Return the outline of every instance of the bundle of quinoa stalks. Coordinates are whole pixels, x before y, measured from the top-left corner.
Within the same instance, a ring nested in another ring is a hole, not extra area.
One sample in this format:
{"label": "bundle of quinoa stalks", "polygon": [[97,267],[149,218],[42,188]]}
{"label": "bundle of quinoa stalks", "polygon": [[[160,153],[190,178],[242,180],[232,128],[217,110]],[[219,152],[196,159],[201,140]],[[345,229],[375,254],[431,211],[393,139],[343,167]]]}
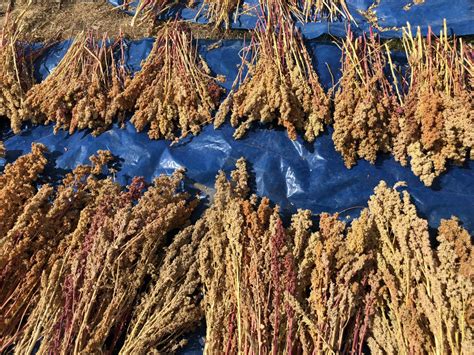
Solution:
{"label": "bundle of quinoa stalks", "polygon": [[226,30],[230,28],[231,16],[235,20],[238,16],[238,12],[239,6],[243,5],[243,1],[239,0],[204,0],[198,13],[204,12],[207,19],[217,28],[223,25]]}
{"label": "bundle of quinoa stalks", "polygon": [[349,28],[347,36],[342,45],[342,77],[334,99],[334,131],[332,136],[336,150],[342,154],[346,167],[351,168],[359,158],[363,158],[374,164],[379,152],[388,153],[392,151],[392,125],[397,125],[401,108],[401,104],[393,86],[384,72],[391,61],[389,51],[385,55],[385,50],[377,36],[371,30],[369,35],[355,38]]}
{"label": "bundle of quinoa stalks", "polygon": [[[243,55],[242,64],[232,90],[221,105],[215,119],[215,126],[218,127],[224,123],[230,111],[230,122],[236,129],[234,135],[236,139],[243,137],[255,121],[263,123],[273,123],[286,129],[290,139],[295,140],[298,132],[303,134],[305,139],[311,142],[324,130],[324,126],[330,122],[330,101],[319,82],[318,76],[312,65],[310,56],[306,48],[301,35],[289,18],[289,14],[277,1],[271,0],[268,4],[268,15],[260,18],[250,44]],[[248,71],[243,79],[244,68]]]}
{"label": "bundle of quinoa stalks", "polygon": [[190,217],[198,201],[180,190],[183,171],[157,178],[150,186],[141,178],[134,178],[126,189],[108,177],[107,166],[113,158],[107,150],[91,157],[91,165],[80,165],[55,187],[43,182],[47,160],[46,147],[33,144],[32,151],[8,165],[0,176],[0,308],[0,351],[18,353],[94,353],[111,352],[123,354],[174,353],[185,344],[186,335],[197,330],[202,321],[206,324],[204,353],[361,353],[369,349],[373,353],[468,353],[474,339],[472,266],[474,262],[472,238],[455,217],[441,222],[436,232],[436,247],[431,243],[427,220],[419,217],[408,193],[399,191],[402,183],[390,188],[383,181],[378,185],[358,218],[347,224],[336,214],[321,213],[315,218],[309,210],[298,210],[286,226],[277,207],[268,200],[251,194],[249,176],[245,161],[240,158],[229,180],[223,172],[217,176],[214,195],[209,206],[193,224]]}
{"label": "bundle of quinoa stalks", "polygon": [[288,5],[295,17],[303,22],[311,22],[318,21],[322,19],[325,19],[331,22],[343,19],[350,21],[355,21],[349,11],[347,4],[345,0],[287,0]]}
{"label": "bundle of quinoa stalks", "polygon": [[32,152],[19,158],[12,164],[7,165],[0,179],[0,263],[2,271],[0,275],[0,352],[12,350],[16,353],[31,353],[35,348],[38,353],[96,353],[113,349],[126,329],[134,311],[138,296],[145,285],[145,279],[153,277],[165,259],[167,239],[169,232],[186,227],[197,201],[184,192],[178,191],[183,177],[182,170],[170,176],[157,177],[151,186],[138,177],[125,189],[108,177],[105,167],[112,157],[108,151],[101,151],[90,159],[93,164],[78,167],[64,178],[60,185],[39,184],[47,162],[45,147],[37,144],[32,146]]}
{"label": "bundle of quinoa stalks", "polygon": [[13,17],[8,10],[1,31],[0,40],[0,119],[8,119],[10,122],[10,126],[14,133],[18,133],[21,129],[22,123],[25,117],[25,113],[23,105],[26,92],[30,89],[34,82],[32,66],[33,58],[37,55],[38,51],[28,46],[28,44],[19,40],[23,25],[22,20],[23,14]]}
{"label": "bundle of quinoa stalks", "polygon": [[121,52],[122,40],[120,34],[116,41],[111,40],[105,35],[99,37],[91,32],[82,32],[76,36],[65,55],[51,74],[42,82],[34,86],[28,91],[25,103],[25,108],[29,117],[34,124],[42,124],[55,123],[55,132],[61,129],[66,130],[71,134],[77,130],[90,129],[93,135],[98,135],[110,127],[114,120],[123,121],[123,109],[118,106],[115,97],[123,91],[127,76],[124,67],[119,65],[115,57],[116,51]]}
{"label": "bundle of quinoa stalks", "polygon": [[403,40],[410,69],[410,83],[403,101],[403,115],[398,124],[397,132],[394,136],[393,154],[398,161],[405,165],[409,162],[412,170],[427,186],[431,185],[434,179],[447,169],[448,163],[461,165],[468,159],[474,159],[474,98],[472,93],[474,86],[474,66],[473,47],[460,39],[448,37],[446,22],[444,22],[444,28],[436,38],[429,28],[427,38],[422,38],[420,29],[414,37],[409,25],[404,29]]}
{"label": "bundle of quinoa stalks", "polygon": [[200,132],[202,126],[213,122],[213,112],[217,109],[223,91],[215,78],[211,76],[211,71],[203,59],[199,56],[189,28],[184,24],[177,21],[171,21],[164,24],[159,31],[152,49],[141,69],[129,83],[124,91],[117,99],[118,105],[133,112],[131,121],[139,132],[148,127],[148,136],[152,139],[168,139],[183,138],[190,134],[194,135]]}

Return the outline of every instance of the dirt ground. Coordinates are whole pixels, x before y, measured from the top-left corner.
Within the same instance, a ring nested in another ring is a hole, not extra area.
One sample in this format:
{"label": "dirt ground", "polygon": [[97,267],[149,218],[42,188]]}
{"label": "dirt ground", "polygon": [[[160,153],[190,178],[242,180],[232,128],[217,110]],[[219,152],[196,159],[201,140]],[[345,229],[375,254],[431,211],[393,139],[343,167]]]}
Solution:
{"label": "dirt ground", "polygon": [[[159,27],[159,23],[154,23],[150,20],[131,26],[132,17],[115,8],[105,0],[91,1],[76,1],[60,4],[55,0],[40,0],[41,4],[27,5],[21,2],[14,5],[12,13],[15,15],[25,11],[24,18],[24,24],[23,39],[29,41],[46,41],[52,39],[63,39],[70,38],[82,31],[92,30],[98,33],[105,33],[114,38],[121,30],[127,38],[135,39],[153,35]],[[190,23],[195,38],[241,38],[245,32],[235,30],[227,31],[216,29],[211,25],[201,25]],[[0,26],[3,24],[10,0],[0,0]]]}

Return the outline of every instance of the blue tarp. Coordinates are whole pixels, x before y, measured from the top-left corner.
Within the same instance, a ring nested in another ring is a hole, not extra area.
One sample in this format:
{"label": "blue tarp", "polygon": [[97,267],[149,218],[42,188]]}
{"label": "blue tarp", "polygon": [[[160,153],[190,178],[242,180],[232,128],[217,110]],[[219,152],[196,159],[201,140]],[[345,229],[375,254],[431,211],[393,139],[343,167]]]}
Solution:
{"label": "blue tarp", "polygon": [[[436,34],[442,29],[444,17],[447,21],[449,31],[458,35],[468,35],[474,33],[474,0],[428,0],[416,5],[413,0],[380,0],[377,6],[372,8],[378,19],[378,25],[387,30],[380,34],[384,37],[401,37],[401,27],[409,21],[413,28],[420,26],[422,33],[426,33],[429,25]],[[306,38],[313,39],[324,34],[330,34],[336,36],[344,36],[346,32],[346,25],[344,21],[329,22],[325,19],[316,22],[300,23],[298,24]],[[243,7],[239,11],[240,15],[234,20],[234,16],[231,16],[231,29],[253,29],[261,12],[261,8],[258,0],[243,0]],[[161,19],[178,17],[182,19],[203,23],[208,23],[205,5],[201,10],[202,2],[197,2],[193,8],[188,8],[182,5],[175,7],[169,12],[161,15]],[[347,6],[355,22],[351,28],[356,32],[367,31],[370,25],[359,11],[366,11],[376,0],[346,0]],[[114,7],[123,5],[123,0],[108,0]],[[133,14],[133,10],[139,1],[131,2],[129,14]],[[397,30],[388,30],[394,27],[400,28]]]}
{"label": "blue tarp", "polygon": [[[12,161],[21,154],[28,152],[32,142],[43,142],[53,154],[57,169],[72,169],[78,164],[88,162],[88,157],[100,149],[107,149],[120,158],[121,169],[116,178],[123,184],[129,183],[134,175],[144,176],[148,181],[162,173],[170,173],[178,167],[185,167],[191,180],[212,189],[215,176],[220,169],[230,171],[239,157],[246,157],[255,176],[255,191],[261,196],[267,196],[275,203],[281,206],[285,215],[299,208],[311,209],[313,213],[345,211],[344,215],[357,216],[380,180],[384,180],[391,184],[401,180],[408,182],[408,189],[421,216],[427,218],[431,227],[436,228],[441,218],[448,218],[452,215],[458,216],[470,232],[474,232],[474,178],[471,161],[463,167],[452,167],[436,181],[431,188],[425,187],[408,167],[403,167],[390,156],[380,156],[375,166],[361,160],[350,170],[346,169],[340,154],[335,151],[330,128],[311,145],[299,138],[296,142],[289,140],[284,129],[255,126],[241,141],[232,139],[233,129],[227,124],[216,130],[211,126],[205,127],[197,137],[191,137],[173,146],[166,140],[150,141],[146,133],[137,133],[131,124],[127,122],[126,129],[121,129],[116,126],[98,137],[93,137],[85,131],[70,135],[63,131],[54,136],[52,126],[27,128],[20,134],[15,136],[3,131],[2,135],[7,149],[7,161]],[[212,41],[199,41],[199,50],[215,73],[225,75],[228,80],[223,84],[228,90],[236,75],[240,61],[239,52],[243,45],[241,40],[223,41],[221,48],[207,50]],[[340,74],[340,51],[336,45],[312,41],[308,43],[322,82],[327,89],[332,85],[327,63],[337,82]],[[153,43],[152,38],[127,43],[127,65],[134,70],[139,70],[141,61],[148,55]],[[44,78],[56,65],[67,47],[67,42],[50,48],[37,63],[39,77]]]}
{"label": "blue tarp", "polygon": [[[187,169],[188,185],[205,186],[205,193],[212,193],[215,177],[219,170],[231,171],[239,157],[246,157],[254,177],[254,189],[259,196],[267,196],[282,207],[283,215],[287,217],[298,208],[311,209],[315,215],[324,212],[341,212],[342,217],[357,217],[380,180],[384,180],[391,185],[399,181],[406,181],[413,201],[420,215],[427,219],[431,228],[437,228],[441,219],[457,215],[470,233],[474,233],[474,173],[472,162],[468,162],[462,167],[451,167],[429,188],[424,186],[408,167],[401,167],[391,156],[381,155],[374,166],[363,160],[350,170],[346,169],[340,154],[335,151],[329,127],[313,144],[308,144],[300,138],[296,141],[289,140],[285,131],[280,128],[272,129],[256,125],[241,141],[232,139],[233,129],[227,124],[216,130],[211,126],[206,126],[198,136],[189,138],[173,146],[167,140],[151,141],[145,133],[137,133],[129,122],[123,130],[116,126],[96,138],[85,131],[70,135],[63,131],[54,136],[52,126],[26,127],[21,134],[14,135],[7,129],[5,120],[0,130],[0,140],[4,140],[7,150],[6,159],[0,159],[0,172],[5,164],[28,152],[33,142],[41,142],[48,147],[54,167],[46,173],[55,180],[79,164],[88,163],[88,158],[99,149],[108,149],[119,158],[119,171],[115,177],[121,184],[129,184],[133,176],[143,176],[149,181],[163,173],[169,174],[180,166]],[[227,79],[223,86],[230,89],[240,63],[239,53],[244,44],[240,40],[227,40],[218,48],[207,51],[210,41],[199,41],[199,51],[215,74],[225,75]],[[340,76],[340,50],[334,44],[310,41],[308,45],[323,86],[327,89],[332,85],[332,77],[325,63],[328,64],[336,82]],[[41,80],[51,73],[69,47],[71,41],[66,41],[49,48],[35,64],[37,79]],[[139,71],[141,62],[149,53],[154,42],[151,38],[126,43],[126,65],[132,71]],[[189,346],[184,350],[186,354],[201,353],[203,329],[192,337]]]}

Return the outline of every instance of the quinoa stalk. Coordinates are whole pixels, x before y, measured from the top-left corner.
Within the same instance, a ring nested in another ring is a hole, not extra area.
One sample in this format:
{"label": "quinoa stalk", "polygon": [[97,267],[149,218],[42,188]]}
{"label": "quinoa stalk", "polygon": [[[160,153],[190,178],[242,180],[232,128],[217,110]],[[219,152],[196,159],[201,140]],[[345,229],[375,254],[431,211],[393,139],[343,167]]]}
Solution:
{"label": "quinoa stalk", "polygon": [[23,122],[25,121],[27,116],[23,107],[26,92],[31,88],[34,83],[33,70],[33,60],[39,51],[28,47],[26,43],[20,41],[19,37],[22,31],[23,22],[23,18],[27,10],[14,17],[8,9],[0,35],[0,118],[7,118],[10,122],[10,126],[14,133],[19,133]]}
{"label": "quinoa stalk", "polygon": [[15,347],[17,353],[29,352],[41,338],[38,353],[58,352],[63,353],[94,353],[114,350],[120,337],[125,334],[127,325],[131,318],[134,306],[144,281],[163,260],[165,252],[164,248],[167,235],[173,230],[185,227],[196,204],[195,200],[188,201],[189,195],[175,191],[182,180],[182,172],[178,171],[171,177],[161,176],[144,192],[146,186],[142,178],[135,178],[126,191],[110,179],[102,180],[89,187],[93,192],[89,204],[82,209],[76,227],[62,239],[59,249],[61,253],[53,260],[43,274],[37,302]]}
{"label": "quinoa stalk", "polygon": [[461,39],[448,37],[446,22],[438,38],[429,29],[427,38],[422,38],[420,29],[413,35],[409,24],[404,28],[403,41],[410,69],[410,85],[403,99],[403,114],[399,121],[394,144],[394,157],[405,166],[409,160],[413,172],[429,187],[435,178],[447,169],[448,161],[460,166],[468,159],[474,159],[474,100],[472,94],[474,78],[472,47]]}
{"label": "quinoa stalk", "polygon": [[61,129],[67,130],[71,135],[75,130],[90,129],[93,135],[97,135],[107,130],[115,119],[123,121],[123,110],[116,104],[115,97],[123,91],[127,76],[123,68],[116,62],[114,50],[122,46],[122,39],[121,34],[116,42],[109,44],[109,38],[105,35],[98,41],[92,33],[83,32],[76,37],[65,55],[53,72],[42,82],[32,87],[27,94],[25,105],[35,124],[47,124],[51,122],[55,123],[55,132]]}
{"label": "quinoa stalk", "polygon": [[290,0],[289,5],[292,12],[301,22],[317,21],[322,19],[326,19],[332,22],[343,19],[343,18],[351,22],[355,21],[350,13],[345,0]]}
{"label": "quinoa stalk", "polygon": [[474,257],[472,238],[457,219],[442,220],[438,228],[436,248],[431,245],[427,220],[419,217],[407,191],[399,192],[400,183],[391,188],[381,181],[358,218],[347,224],[337,214],[319,213],[317,223],[309,210],[297,210],[287,227],[282,221],[278,207],[273,207],[268,199],[251,194],[246,163],[240,158],[229,180],[222,171],[216,178],[216,191],[210,205],[193,225],[188,221],[197,202],[178,190],[183,178],[183,171],[160,177],[148,188],[142,178],[134,178],[126,189],[101,174],[112,158],[110,152],[101,151],[91,158],[91,165],[79,166],[57,186],[39,185],[46,163],[45,146],[33,145],[32,152],[7,165],[0,180],[0,351],[19,353],[115,353],[128,354],[176,351],[185,344],[184,335],[195,330],[204,317],[206,325],[205,353],[325,353],[363,353],[367,347],[374,353],[466,353],[474,340],[472,316],[474,295],[472,272]]}
{"label": "quinoa stalk", "polygon": [[[255,120],[264,123],[275,123],[286,128],[290,139],[295,140],[299,131],[304,135],[305,139],[311,142],[324,130],[324,126],[330,122],[330,103],[329,98],[319,83],[319,79],[314,69],[300,33],[288,19],[288,14],[282,6],[272,0],[266,17],[261,17],[249,45],[244,52],[241,68],[232,91],[222,104],[216,116],[215,123],[216,128],[223,123],[228,113],[231,112],[230,122],[235,129],[234,138],[242,138]],[[244,78],[241,78],[244,66],[247,71]]]}
{"label": "quinoa stalk", "polygon": [[153,47],[140,72],[135,75],[125,90],[117,99],[119,105],[129,110],[135,110],[131,121],[139,132],[148,127],[148,134],[151,139],[158,139],[163,138],[172,140],[186,137],[190,133],[194,135],[200,132],[202,126],[213,121],[213,112],[219,103],[223,90],[217,83],[203,59],[199,56],[190,31],[185,25],[177,21],[170,21],[161,28]]}
{"label": "quinoa stalk", "polygon": [[207,18],[214,24],[215,28],[219,28],[223,23],[226,30],[230,28],[231,15],[236,20],[238,16],[238,10],[240,6],[241,2],[240,0],[204,0],[202,6],[199,11],[196,17],[204,10]]}
{"label": "quinoa stalk", "polygon": [[379,152],[389,153],[392,149],[392,125],[396,124],[401,110],[399,98],[396,94],[398,88],[397,77],[394,72],[392,63],[390,65],[394,79],[395,90],[385,74],[384,70],[391,61],[389,51],[386,56],[384,49],[376,35],[371,31],[369,35],[355,38],[350,30],[342,47],[342,78],[335,96],[334,129],[333,140],[337,151],[342,154],[346,167],[350,168],[355,164],[358,158],[363,158],[374,164]]}

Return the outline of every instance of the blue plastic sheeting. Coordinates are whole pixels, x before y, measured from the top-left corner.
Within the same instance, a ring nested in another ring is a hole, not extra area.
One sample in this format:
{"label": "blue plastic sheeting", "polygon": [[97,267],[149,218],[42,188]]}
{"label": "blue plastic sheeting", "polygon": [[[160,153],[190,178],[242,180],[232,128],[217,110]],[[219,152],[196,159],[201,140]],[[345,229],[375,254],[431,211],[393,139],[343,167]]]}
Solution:
{"label": "blue plastic sheeting", "polygon": [[[284,130],[256,126],[244,139],[236,141],[232,138],[233,130],[228,124],[217,130],[208,125],[198,137],[189,138],[172,147],[168,141],[151,141],[145,133],[137,133],[131,124],[127,123],[125,130],[116,127],[96,138],[85,132],[79,132],[70,136],[65,131],[54,135],[52,126],[28,128],[20,135],[2,134],[7,150],[7,160],[11,161],[30,150],[31,143],[40,142],[46,145],[52,153],[57,168],[69,170],[82,163],[88,163],[88,157],[100,149],[107,149],[120,158],[121,169],[117,175],[118,181],[126,185],[134,175],[144,176],[148,181],[162,173],[170,173],[178,167],[185,167],[191,180],[212,189],[216,173],[221,169],[230,171],[239,157],[243,156],[248,160],[255,177],[255,191],[262,196],[267,196],[275,203],[279,204],[286,215],[298,208],[310,208],[314,213],[346,211],[342,215],[357,216],[380,179],[392,184],[401,180],[406,181],[413,200],[422,216],[428,219],[431,227],[437,227],[440,219],[456,215],[464,222],[467,229],[474,233],[474,175],[471,161],[463,167],[453,167],[436,181],[432,188],[425,187],[408,167],[402,167],[390,157],[382,155],[374,166],[362,160],[351,170],[345,169],[341,155],[334,150],[330,128],[311,145],[300,140],[290,141]],[[227,80],[224,86],[229,89],[236,75],[240,61],[239,55],[243,41],[223,41],[221,48],[206,50],[212,41],[199,41],[199,51],[214,72],[226,76]],[[340,51],[335,45],[318,42],[307,43],[323,85],[327,88],[331,86],[331,77],[326,62],[337,81],[340,74]],[[154,40],[146,39],[127,43],[126,50],[127,66],[137,71],[151,49]],[[51,49],[37,62],[42,78],[58,63],[67,43],[61,43]]]}
{"label": "blue plastic sheeting", "polygon": [[247,159],[255,179],[255,192],[261,196],[267,196],[275,203],[281,205],[283,214],[287,215],[299,208],[310,209],[316,214],[323,212],[343,212],[342,216],[356,217],[381,179],[392,185],[398,181],[406,181],[413,201],[417,207],[420,215],[427,219],[431,227],[436,228],[441,218],[448,218],[457,215],[470,232],[474,233],[474,178],[472,161],[462,168],[454,167],[436,181],[432,188],[425,187],[411,171],[387,156],[380,157],[374,166],[362,160],[350,170],[345,168],[342,157],[335,151],[329,131],[317,138],[315,144],[308,144],[300,140],[290,141],[285,131],[260,128],[253,129],[244,139],[236,141],[232,138],[233,130],[228,124],[218,131],[208,125],[199,136],[171,147],[167,141],[151,141],[145,133],[137,133],[130,123],[124,130],[116,127],[96,138],[84,132],[77,133],[70,136],[64,131],[54,135],[52,127],[37,127],[6,139],[7,160],[12,161],[20,155],[30,151],[31,142],[41,142],[47,146],[55,160],[56,168],[69,170],[82,163],[88,163],[88,158],[99,149],[108,149],[120,159],[121,170],[115,176],[121,184],[129,184],[133,176],[144,176],[147,181],[163,173],[169,174],[177,168],[186,167],[188,179],[212,189],[217,172],[222,169],[228,172],[232,170],[237,159],[243,156]]}
{"label": "blue plastic sheeting", "polygon": [[[9,132],[4,121],[4,126],[0,128],[0,140],[4,140],[7,150],[6,159],[0,159],[0,172],[5,164],[28,152],[33,142],[41,142],[48,147],[54,167],[46,172],[53,182],[58,180],[63,173],[81,164],[88,163],[88,157],[100,149],[108,149],[119,158],[119,171],[115,178],[122,184],[129,184],[133,176],[144,176],[148,182],[162,173],[169,174],[179,167],[187,168],[188,184],[212,194],[215,177],[220,169],[230,173],[239,157],[246,157],[254,177],[254,191],[261,196],[267,196],[275,203],[281,205],[283,215],[287,217],[299,208],[311,209],[315,215],[321,212],[341,212],[341,216],[350,218],[357,217],[380,180],[385,180],[390,186],[401,180],[408,183],[408,190],[421,216],[427,219],[431,228],[437,228],[441,219],[457,215],[470,233],[474,233],[474,177],[473,162],[467,162],[464,167],[452,167],[436,181],[433,187],[427,188],[414,176],[409,167],[402,167],[389,156],[380,156],[374,166],[363,160],[350,170],[346,169],[340,154],[335,151],[330,128],[311,145],[301,140],[291,141],[284,130],[256,126],[242,139],[237,141],[232,138],[233,130],[228,124],[217,130],[208,125],[197,137],[191,137],[171,147],[168,141],[151,141],[145,132],[137,133],[129,122],[123,130],[116,126],[96,138],[85,131],[70,135],[63,131],[54,136],[52,126],[27,127],[20,135],[14,135]],[[242,40],[222,41],[222,47],[206,50],[212,41],[198,41],[199,51],[216,74],[225,75],[227,79],[223,86],[229,90],[236,75],[240,61],[239,53],[243,46]],[[333,85],[327,63],[336,82],[340,76],[340,50],[334,44],[311,41],[307,43],[322,83],[326,89]],[[67,41],[49,48],[35,64],[38,78],[43,80],[60,61],[71,42]],[[142,60],[146,58],[154,44],[151,38],[126,43],[126,65],[132,71],[139,71]],[[183,352],[189,355],[201,353],[203,332],[192,336],[190,344]],[[394,59],[404,61],[399,55],[394,55]]]}
{"label": "blue plastic sheeting", "polygon": [[[387,31],[380,32],[382,37],[401,37],[401,32],[400,28],[408,22],[414,27],[420,26],[423,34],[427,33],[428,26],[431,26],[435,33],[439,32],[443,25],[443,17],[447,20],[449,32],[459,35],[468,35],[474,33],[474,28],[472,24],[474,20],[474,0],[428,0],[420,4],[414,4],[413,0],[380,0],[378,5],[373,9],[378,18],[378,24]],[[346,22],[329,22],[325,20],[297,24],[306,38],[313,39],[324,34],[330,34],[336,36],[344,36],[346,32]],[[244,10],[240,9],[241,14],[235,20],[231,14],[231,29],[251,29],[255,28],[258,16],[261,12],[258,0],[244,0],[243,5]],[[206,8],[201,2],[197,2],[195,7],[189,8],[182,6],[175,8],[169,13],[161,15],[161,19],[178,17],[185,20],[194,21],[198,23],[208,23],[206,16]],[[351,25],[355,32],[367,31],[370,26],[359,11],[365,11],[373,4],[374,0],[346,0],[347,6],[356,23]],[[114,7],[123,5],[123,0],[108,0]],[[397,27],[399,30],[387,30],[393,27]],[[131,3],[133,9],[138,2]]]}

